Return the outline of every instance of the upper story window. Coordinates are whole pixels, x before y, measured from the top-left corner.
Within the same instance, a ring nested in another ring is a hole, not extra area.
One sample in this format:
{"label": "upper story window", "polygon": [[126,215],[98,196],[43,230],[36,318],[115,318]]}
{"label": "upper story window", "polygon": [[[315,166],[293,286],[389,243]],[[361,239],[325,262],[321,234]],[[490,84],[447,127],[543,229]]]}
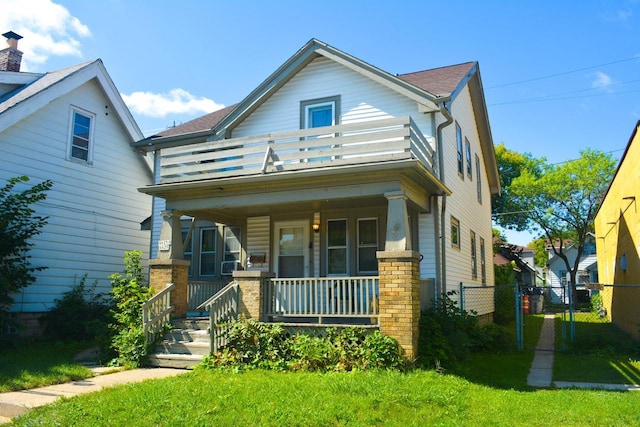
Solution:
{"label": "upper story window", "polygon": [[73,107],[70,127],[69,158],[88,163],[91,163],[92,159],[93,143],[93,127],[94,115],[88,112],[74,108]]}
{"label": "upper story window", "polygon": [[304,101],[301,102],[300,127],[303,129],[337,125],[338,122],[340,102],[340,97],[338,96],[324,98]]}
{"label": "upper story window", "polygon": [[485,248],[485,242],[483,238],[480,238],[480,254],[481,276],[481,281],[483,285],[486,285],[486,270],[485,253],[486,249]]}
{"label": "upper story window", "polygon": [[476,240],[476,236],[475,232],[471,231],[470,234],[471,256],[471,268],[472,278],[475,279],[477,278],[477,263]]}
{"label": "upper story window", "polygon": [[465,139],[465,143],[466,153],[465,151],[466,157],[466,170],[467,176],[471,181],[472,177],[472,165],[471,152],[470,143],[466,137]]}
{"label": "upper story window", "polygon": [[476,153],[475,158],[476,175],[477,187],[477,199],[479,203],[482,203],[482,185],[481,180],[480,161],[479,157]]}
{"label": "upper story window", "polygon": [[464,158],[463,149],[462,132],[460,127],[456,121],[456,131],[457,153],[457,167],[458,173],[462,179],[464,177]]}

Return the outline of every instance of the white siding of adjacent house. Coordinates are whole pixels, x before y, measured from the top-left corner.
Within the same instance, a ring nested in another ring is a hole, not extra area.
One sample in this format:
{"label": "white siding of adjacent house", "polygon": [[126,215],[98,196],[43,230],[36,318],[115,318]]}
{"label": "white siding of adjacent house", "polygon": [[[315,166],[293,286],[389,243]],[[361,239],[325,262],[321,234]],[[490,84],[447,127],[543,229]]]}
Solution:
{"label": "white siding of adjacent house", "polygon": [[[444,219],[446,224],[445,231],[446,271],[446,290],[458,290],[461,282],[464,286],[481,286],[480,237],[485,240],[486,286],[494,286],[494,275],[492,257],[491,196],[479,138],[468,88],[464,88],[452,102],[452,114],[454,122],[443,130],[443,148],[445,179],[445,185],[452,191],[452,195],[447,198]],[[492,298],[493,294],[476,292],[478,300],[475,304],[472,297],[465,299],[465,309],[477,309],[480,315],[490,310],[485,300]],[[464,166],[464,179],[459,178],[457,164],[457,148],[455,122],[461,126],[463,140]],[[478,258],[477,277],[472,279],[470,235],[471,230],[476,233],[476,249]],[[460,249],[452,248],[450,228],[452,216],[460,221]],[[482,187],[482,203],[478,202],[477,193],[477,181],[475,159],[476,153],[480,159]],[[471,180],[466,174],[466,162],[465,137],[469,140],[471,148],[472,166]]]}
{"label": "white siding of adjacent house", "polygon": [[[130,139],[99,86],[93,82],[88,82],[33,114],[0,134],[0,154],[3,160],[0,176],[2,180],[19,175],[28,175],[32,184],[49,178],[54,182],[46,200],[37,204],[37,213],[50,217],[41,234],[33,239],[34,246],[30,254],[34,266],[48,267],[44,271],[36,273],[37,281],[16,296],[14,311],[37,312],[45,311],[53,306],[54,300],[70,289],[82,276],[87,275],[87,284],[98,282],[98,291],[107,292],[110,288],[109,275],[123,270],[124,251],[136,249],[143,252],[143,264],[147,263],[149,248],[149,231],[140,231],[140,223],[151,213],[151,198],[138,192],[136,188],[151,184],[151,177],[143,161],[129,146]],[[71,105],[95,114],[93,138],[94,149],[92,166],[67,160]]]}
{"label": "white siding of adjacent house", "polygon": [[238,126],[233,130],[233,137],[238,137],[298,129],[300,128],[300,102],[340,95],[341,124],[411,115],[426,136],[433,136],[432,115],[419,113],[416,102],[346,67],[325,58],[317,58],[298,73]]}

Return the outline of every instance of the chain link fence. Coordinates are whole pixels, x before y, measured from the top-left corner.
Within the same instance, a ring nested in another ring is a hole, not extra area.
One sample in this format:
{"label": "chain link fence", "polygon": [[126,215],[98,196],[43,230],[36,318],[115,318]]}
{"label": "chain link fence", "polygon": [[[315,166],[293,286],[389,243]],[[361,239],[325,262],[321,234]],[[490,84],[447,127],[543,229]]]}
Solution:
{"label": "chain link fence", "polygon": [[558,336],[560,349],[565,350],[571,346],[588,347],[595,338],[594,331],[598,324],[609,327],[615,325],[614,330],[618,330],[636,340],[640,340],[640,285],[612,285],[592,284],[573,287],[569,285],[563,286],[526,287],[511,285],[489,287],[467,286],[460,284],[460,307],[466,311],[477,315],[480,320],[488,320],[500,325],[514,328],[516,349],[530,349],[536,346],[536,342],[530,342],[532,333],[527,331],[529,315],[536,314],[554,314],[559,321]]}

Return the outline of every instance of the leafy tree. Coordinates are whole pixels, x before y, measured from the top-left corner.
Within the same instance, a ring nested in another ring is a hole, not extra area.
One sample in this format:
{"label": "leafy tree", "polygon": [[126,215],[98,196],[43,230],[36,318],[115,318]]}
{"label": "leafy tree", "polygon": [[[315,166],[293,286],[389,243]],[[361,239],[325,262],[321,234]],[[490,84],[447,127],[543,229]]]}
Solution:
{"label": "leafy tree", "polygon": [[[579,262],[584,250],[585,241],[589,232],[593,232],[593,222],[599,206],[615,169],[615,162],[611,156],[600,151],[589,149],[582,150],[578,159],[560,164],[548,164],[545,159],[534,159],[527,155],[522,155],[527,161],[521,161],[517,154],[505,149],[503,156],[497,160],[507,163],[503,167],[508,170],[514,164],[520,165],[519,174],[506,185],[505,195],[507,199],[502,205],[502,209],[508,209],[494,218],[501,225],[510,229],[539,231],[542,237],[553,243],[553,252],[563,260],[569,272],[575,298],[576,276]],[[565,251],[569,241],[577,249],[576,261],[570,263]]]}
{"label": "leafy tree", "polygon": [[41,229],[47,222],[47,217],[36,215],[32,205],[46,198],[46,192],[52,187],[52,182],[47,180],[20,191],[16,188],[28,182],[29,178],[25,176],[21,176],[8,179],[4,187],[0,188],[0,331],[4,328],[9,319],[8,312],[14,302],[13,294],[35,281],[34,273],[47,268],[42,266],[33,267],[30,260],[29,251],[34,244],[29,241],[32,237],[41,233]]}
{"label": "leafy tree", "polygon": [[549,260],[549,256],[548,252],[546,248],[546,240],[542,238],[538,238],[529,243],[527,247],[534,249],[535,253],[534,254],[534,261],[536,266],[539,267],[544,268]]}

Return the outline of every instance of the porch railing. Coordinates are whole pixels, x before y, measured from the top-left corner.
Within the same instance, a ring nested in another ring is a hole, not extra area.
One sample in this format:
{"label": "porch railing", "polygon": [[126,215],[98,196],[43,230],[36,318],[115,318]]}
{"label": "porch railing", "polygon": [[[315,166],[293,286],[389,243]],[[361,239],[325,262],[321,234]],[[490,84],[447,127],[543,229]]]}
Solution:
{"label": "porch railing", "polygon": [[199,311],[202,313],[203,311],[197,308],[213,296],[218,292],[223,289],[228,282],[214,282],[190,281],[187,288],[188,308],[189,312]]}
{"label": "porch railing", "polygon": [[174,308],[171,304],[170,293],[174,287],[174,283],[169,283],[166,288],[157,293],[142,305],[142,316],[143,330],[148,343],[154,341],[158,334],[162,333],[164,325],[170,323],[170,314]]}
{"label": "porch railing", "polygon": [[212,353],[219,351],[227,342],[226,332],[230,327],[229,322],[238,319],[238,310],[239,296],[238,285],[235,281],[228,284],[213,296],[196,308],[198,310],[208,311],[210,319],[210,349]]}
{"label": "porch railing", "polygon": [[340,278],[280,278],[267,281],[264,294],[265,300],[265,314],[268,318],[281,317],[316,317],[321,324],[327,318],[369,318],[371,322],[378,323],[379,277],[342,277]]}
{"label": "porch railing", "polygon": [[194,180],[267,174],[305,169],[372,163],[396,160],[416,159],[435,173],[434,148],[410,116],[403,117],[273,133],[263,135],[212,141],[162,149],[160,163],[160,183],[171,183]]}

